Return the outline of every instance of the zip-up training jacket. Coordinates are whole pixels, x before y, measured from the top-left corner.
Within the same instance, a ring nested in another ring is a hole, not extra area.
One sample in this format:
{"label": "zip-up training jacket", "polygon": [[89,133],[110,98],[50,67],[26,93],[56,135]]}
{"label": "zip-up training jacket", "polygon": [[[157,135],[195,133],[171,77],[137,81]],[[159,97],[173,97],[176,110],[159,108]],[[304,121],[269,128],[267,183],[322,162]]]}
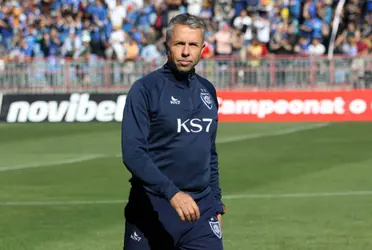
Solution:
{"label": "zip-up training jacket", "polygon": [[123,162],[132,175],[130,183],[144,187],[148,192],[165,197],[169,201],[177,192],[182,191],[186,192],[196,199],[201,198],[212,192],[217,202],[217,211],[222,213],[221,192],[219,182],[218,159],[215,143],[218,124],[218,111],[216,91],[213,85],[207,80],[194,72],[182,77],[174,72],[171,67],[166,63],[163,67],[141,78],[134,83],[128,93],[123,115],[122,128],[122,152]]}

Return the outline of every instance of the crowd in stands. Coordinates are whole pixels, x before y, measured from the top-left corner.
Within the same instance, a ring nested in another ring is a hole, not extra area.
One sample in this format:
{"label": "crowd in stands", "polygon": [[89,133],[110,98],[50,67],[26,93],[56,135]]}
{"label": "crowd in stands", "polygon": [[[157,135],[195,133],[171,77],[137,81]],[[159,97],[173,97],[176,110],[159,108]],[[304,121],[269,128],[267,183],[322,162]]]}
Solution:
{"label": "crowd in stands", "polygon": [[[140,59],[150,60],[166,54],[163,44],[166,25],[171,18],[178,14],[187,12],[202,17],[207,24],[206,39],[207,46],[203,52],[203,57],[223,56],[260,57],[268,54],[285,55],[324,55],[328,52],[335,10],[339,0],[25,0],[21,1],[9,0],[0,0],[0,57],[11,59],[43,59],[53,56],[75,59],[85,59],[91,55],[102,58],[122,61]],[[335,42],[335,53],[350,56],[372,53],[372,0],[347,0],[342,11],[340,23]]]}

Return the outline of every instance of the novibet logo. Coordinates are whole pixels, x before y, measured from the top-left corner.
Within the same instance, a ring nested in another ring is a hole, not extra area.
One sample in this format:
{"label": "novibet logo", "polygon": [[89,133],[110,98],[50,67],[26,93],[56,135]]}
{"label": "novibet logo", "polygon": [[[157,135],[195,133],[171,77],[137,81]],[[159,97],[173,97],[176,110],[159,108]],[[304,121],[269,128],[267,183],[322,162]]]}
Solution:
{"label": "novibet logo", "polygon": [[122,95],[118,96],[116,101],[110,100],[105,100],[98,102],[90,99],[90,94],[86,93],[81,94],[77,93],[71,94],[71,95],[69,100],[55,101],[57,100],[49,101],[39,100],[31,103],[26,101],[20,101],[12,102],[10,105],[6,120],[10,123],[19,122],[88,122],[95,121],[102,122],[121,121],[126,99],[126,95]]}

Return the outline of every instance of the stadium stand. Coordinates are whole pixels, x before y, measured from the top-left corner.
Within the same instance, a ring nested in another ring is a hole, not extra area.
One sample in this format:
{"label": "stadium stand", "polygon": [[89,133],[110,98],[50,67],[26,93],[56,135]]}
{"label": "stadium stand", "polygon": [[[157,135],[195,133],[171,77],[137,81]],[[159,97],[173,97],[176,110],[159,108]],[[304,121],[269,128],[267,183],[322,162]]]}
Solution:
{"label": "stadium stand", "polygon": [[[208,25],[206,34],[207,48],[203,54],[203,58],[240,58],[234,61],[218,62],[217,65],[222,73],[214,73],[217,80],[224,79],[223,71],[227,68],[234,70],[234,84],[240,81],[245,84],[254,85],[260,81],[265,86],[275,78],[275,83],[279,85],[290,82],[301,82],[304,77],[311,83],[316,82],[310,76],[309,72],[301,72],[301,68],[313,69],[309,60],[300,60],[294,65],[287,56],[325,56],[328,52],[334,14],[338,0],[158,0],[28,0],[22,1],[0,0],[0,48],[1,70],[0,88],[6,74],[7,86],[30,84],[27,73],[22,80],[14,72],[9,74],[9,68],[24,72],[44,67],[49,68],[42,74],[51,85],[60,85],[62,74],[55,73],[61,71],[68,59],[75,64],[68,67],[78,72],[74,76],[80,81],[90,82],[94,78],[98,85],[115,83],[114,77],[118,81],[130,83],[138,74],[124,80],[125,72],[113,73],[115,66],[125,64],[125,71],[129,72],[139,66],[134,61],[152,62],[156,58],[166,56],[163,44],[166,24],[174,15],[187,12],[201,16]],[[372,55],[372,1],[347,0],[342,10],[341,19],[334,45],[334,54],[349,57]],[[342,69],[343,66],[358,68],[358,61],[351,61],[336,61],[334,66],[327,61],[318,61],[316,67],[321,68],[325,65],[334,70],[334,74],[323,76],[326,72],[318,72],[314,77],[320,81],[342,83],[346,81],[347,75]],[[285,68],[266,76],[256,72],[257,67]],[[105,74],[104,79],[100,80],[86,71],[93,71],[103,67],[111,74]],[[35,62],[32,67],[28,64],[17,64],[7,68],[3,65],[13,61]],[[262,60],[268,56],[287,57],[274,62]],[[97,60],[115,62],[115,64],[98,64]],[[254,70],[248,73],[240,68],[244,66]],[[289,62],[295,72],[288,74]],[[371,64],[371,57],[362,64]],[[208,69],[205,63],[200,66]],[[256,60],[246,61],[248,57]],[[84,62],[76,65],[79,60]]]}
{"label": "stadium stand", "polygon": [[[154,0],[47,0],[24,1],[0,0],[1,54],[6,55],[11,59],[22,57],[29,58],[46,58],[52,56],[75,58],[84,58],[90,53],[103,58],[121,60],[141,57],[149,59],[165,54],[162,44],[165,24],[176,14],[187,12],[201,16],[208,24],[207,40],[210,44],[209,49],[213,51],[213,55],[222,55],[227,56],[247,53],[248,55],[261,56],[267,53],[280,54],[321,55],[327,53],[334,10],[338,1],[326,0],[281,0],[277,1],[259,0]],[[372,31],[372,1],[348,0],[343,10],[342,19],[335,46],[337,53],[354,56],[365,51],[371,52]]]}

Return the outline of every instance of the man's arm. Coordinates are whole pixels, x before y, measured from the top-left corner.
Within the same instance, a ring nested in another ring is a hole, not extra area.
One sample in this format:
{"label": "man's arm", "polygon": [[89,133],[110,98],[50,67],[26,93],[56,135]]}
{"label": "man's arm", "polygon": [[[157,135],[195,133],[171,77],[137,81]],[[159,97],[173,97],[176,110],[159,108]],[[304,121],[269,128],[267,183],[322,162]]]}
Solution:
{"label": "man's arm", "polygon": [[194,221],[200,218],[200,212],[197,205],[191,196],[181,191],[164,175],[160,171],[148,155],[148,148],[147,139],[149,134],[150,122],[150,104],[148,95],[141,83],[137,82],[132,87],[127,97],[123,115],[122,128],[122,150],[123,162],[131,173],[137,178],[141,180],[144,184],[155,192],[163,196],[167,199],[178,214],[182,221]]}
{"label": "man's arm", "polygon": [[169,202],[173,196],[180,191],[166,176],[162,174],[158,168],[151,159],[148,154],[148,148],[147,139],[149,134],[150,122],[150,114],[149,110],[150,104],[149,97],[144,87],[138,82],[136,82],[128,93],[124,110],[122,124],[122,153],[123,161],[128,170],[137,178],[142,181],[145,185],[155,192],[164,196]]}
{"label": "man's arm", "polygon": [[[219,181],[219,167],[218,154],[216,148],[216,139],[218,127],[218,121],[216,130],[213,135],[212,133],[211,148],[211,155],[210,166],[211,170],[210,185],[213,195],[217,202],[217,213],[219,214],[223,214],[226,212],[226,208],[222,202],[222,194]],[[211,93],[217,109],[218,111],[218,103],[217,94],[215,89],[212,84],[211,87],[208,87],[212,93]]]}
{"label": "man's arm", "polygon": [[224,214],[225,212],[225,208],[223,203],[222,202],[222,194],[219,182],[219,173],[218,158],[218,154],[216,150],[216,145],[215,141],[217,132],[215,133],[212,138],[211,157],[210,165],[211,169],[210,185],[213,195],[217,202],[217,213],[220,214]]}

